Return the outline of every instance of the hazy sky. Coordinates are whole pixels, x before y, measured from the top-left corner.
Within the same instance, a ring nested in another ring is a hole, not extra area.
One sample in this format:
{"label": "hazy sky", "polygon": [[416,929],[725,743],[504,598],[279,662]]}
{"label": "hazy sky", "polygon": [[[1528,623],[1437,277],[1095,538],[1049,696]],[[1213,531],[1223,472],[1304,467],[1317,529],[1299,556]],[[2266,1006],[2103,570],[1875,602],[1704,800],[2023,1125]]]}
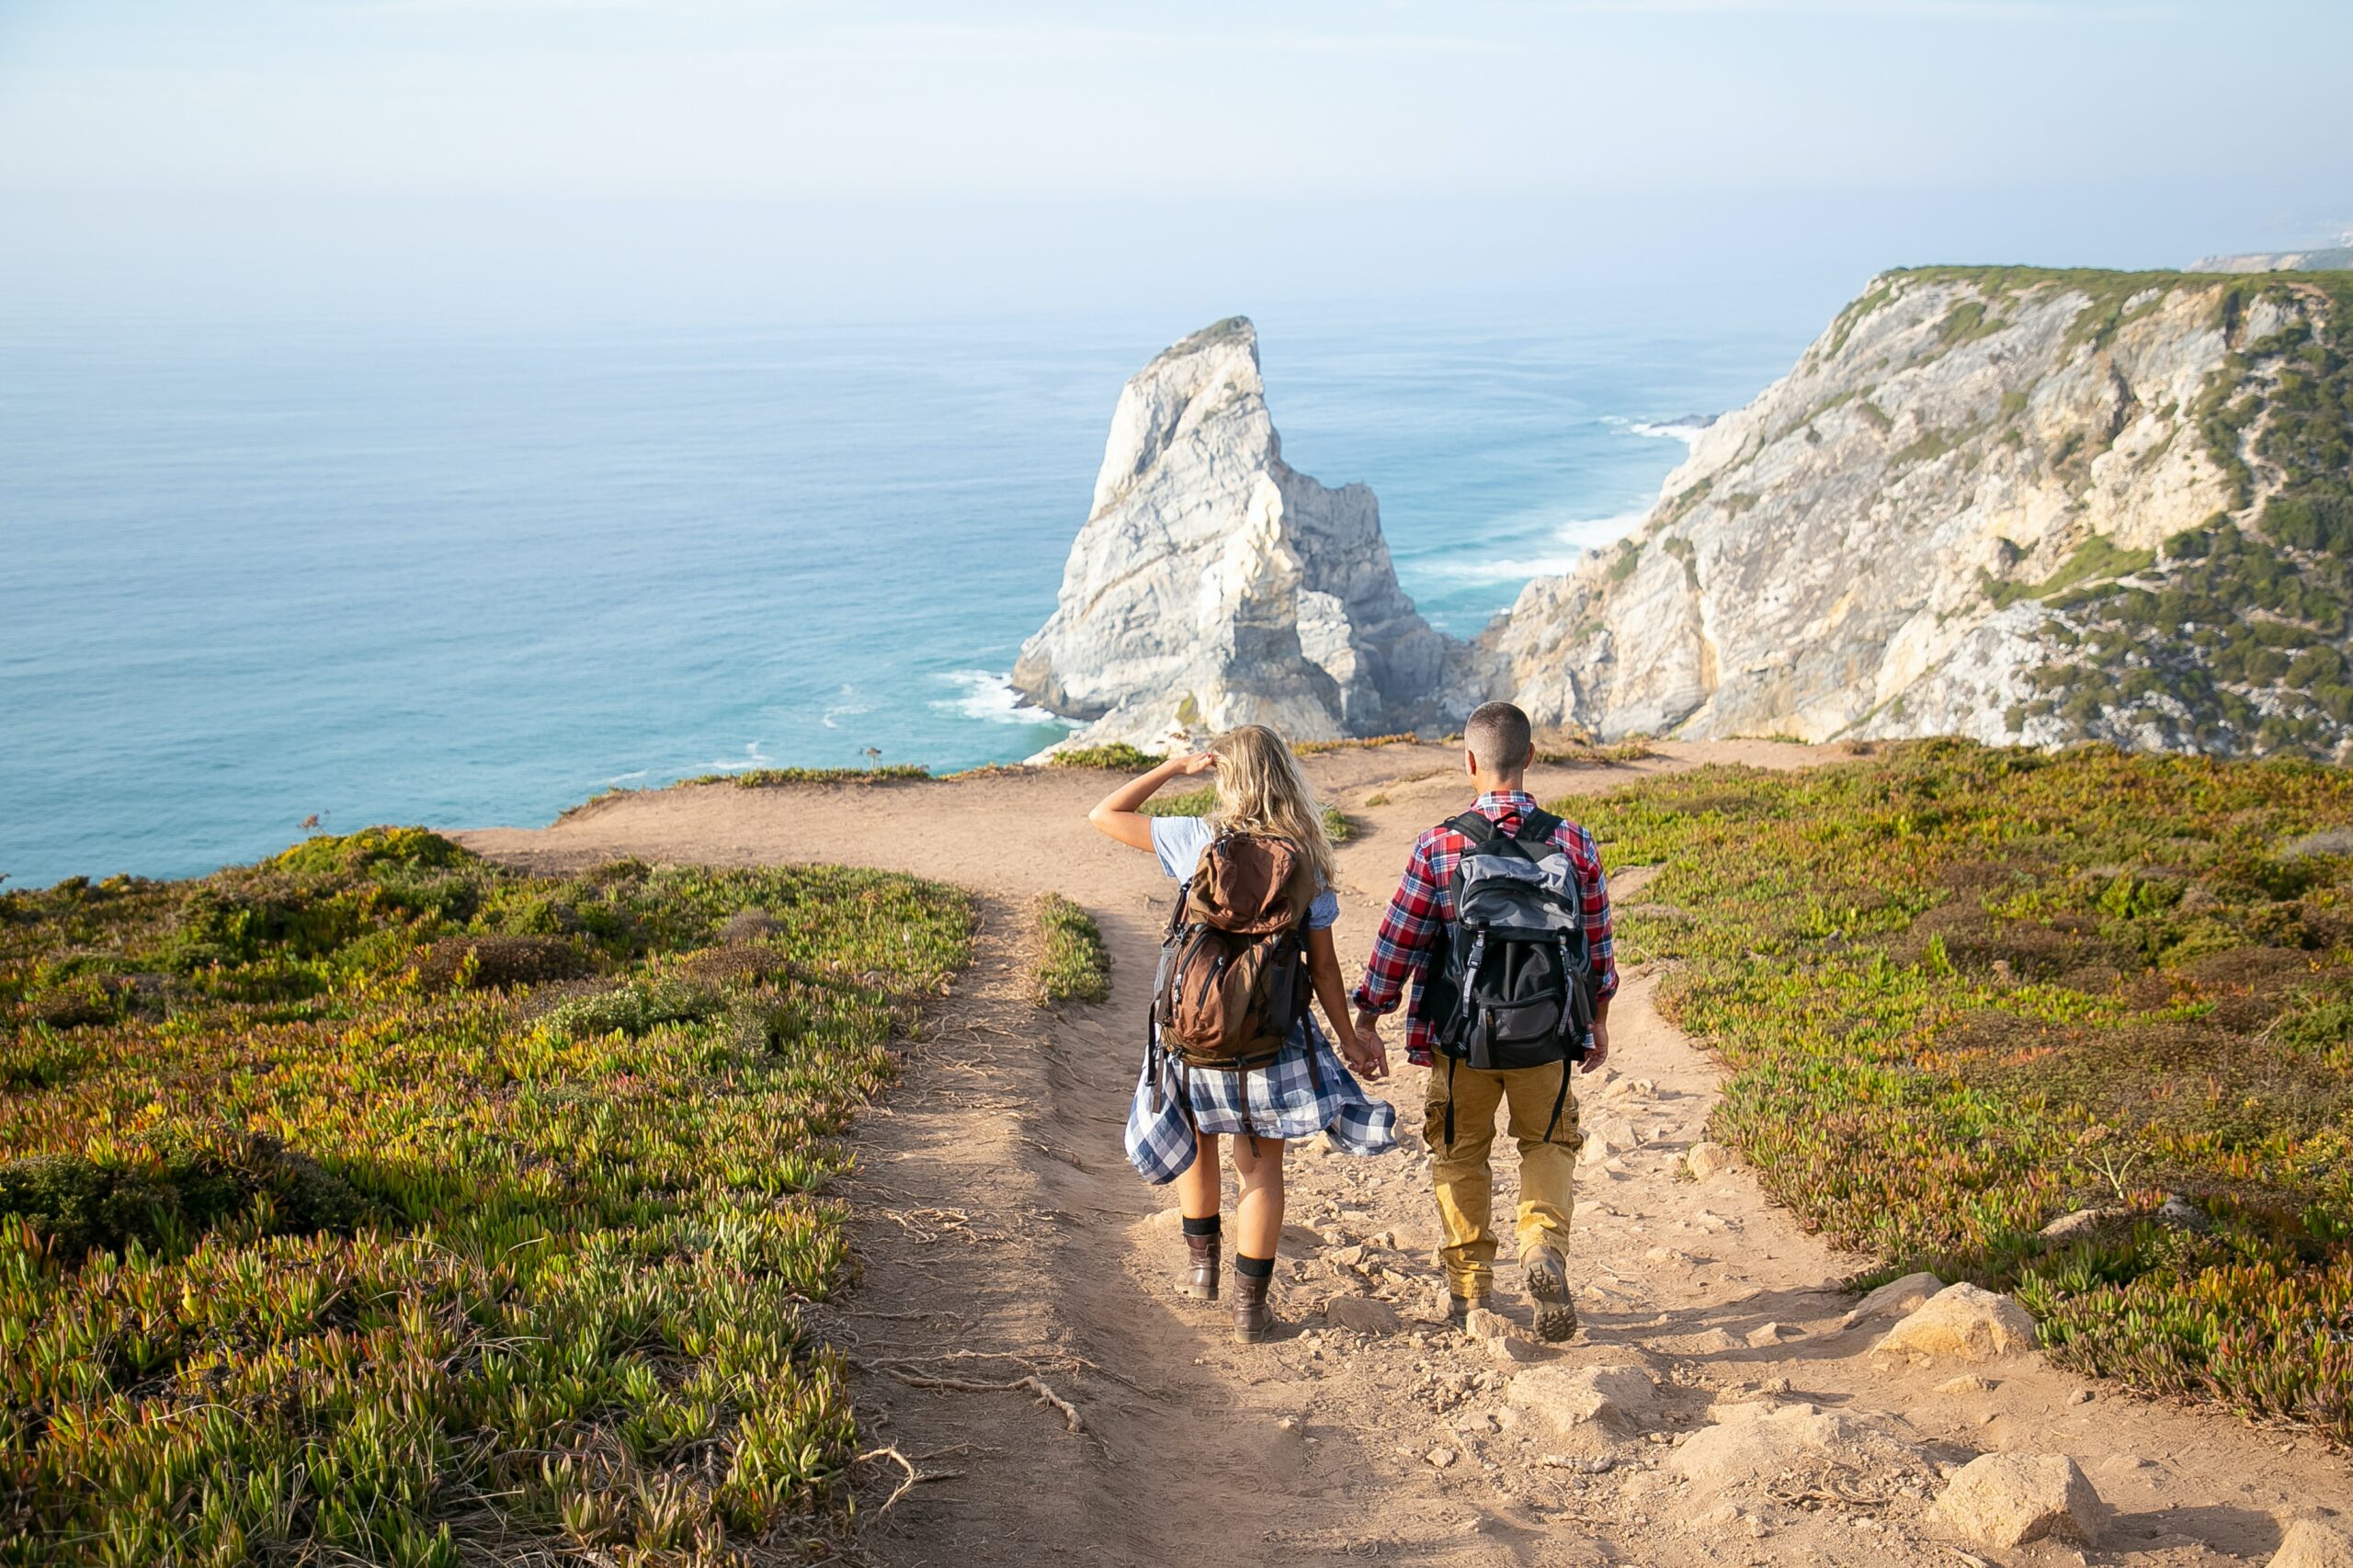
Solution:
{"label": "hazy sky", "polygon": [[731,309],[758,300],[779,314],[1034,307],[1176,291],[1299,297],[1571,288],[1659,277],[1758,288],[1940,258],[2167,265],[2208,249],[2300,243],[2353,223],[2353,6],[2337,0],[1448,0],[1443,4],[849,4],[720,0],[0,0],[0,283],[21,300],[158,304],[599,302],[657,295]]}

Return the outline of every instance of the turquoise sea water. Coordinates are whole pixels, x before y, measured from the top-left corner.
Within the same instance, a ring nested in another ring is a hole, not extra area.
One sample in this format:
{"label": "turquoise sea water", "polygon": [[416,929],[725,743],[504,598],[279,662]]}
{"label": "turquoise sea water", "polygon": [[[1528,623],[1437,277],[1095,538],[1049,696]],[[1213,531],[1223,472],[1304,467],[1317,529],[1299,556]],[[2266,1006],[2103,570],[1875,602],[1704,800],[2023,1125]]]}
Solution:
{"label": "turquoise sea water", "polygon": [[[19,886],[80,874],[188,875],[281,848],[313,812],[335,831],[385,820],[454,825],[540,822],[597,790],[754,765],[858,765],[864,750],[941,768],[1022,757],[1065,732],[1014,707],[1000,683],[1022,640],[1049,613],[1122,380],[1191,324],[1040,320],[891,326],[500,332],[45,321],[0,324],[0,870]],[[1623,532],[1686,449],[1658,423],[1737,405],[1786,367],[1816,324],[1800,319],[1735,334],[1637,321],[1454,323],[1367,310],[1258,316],[1270,403],[1290,461],[1327,483],[1371,483],[1404,586],[1438,626],[1471,634],[1526,580]]]}

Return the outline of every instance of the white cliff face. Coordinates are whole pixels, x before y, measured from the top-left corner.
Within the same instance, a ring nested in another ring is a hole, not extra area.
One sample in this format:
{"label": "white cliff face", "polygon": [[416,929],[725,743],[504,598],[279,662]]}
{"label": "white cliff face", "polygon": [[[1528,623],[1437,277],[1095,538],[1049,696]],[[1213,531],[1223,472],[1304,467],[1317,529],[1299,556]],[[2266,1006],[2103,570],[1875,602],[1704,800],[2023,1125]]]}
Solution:
{"label": "white cliff face", "polygon": [[1265,722],[1299,740],[1379,733],[1455,718],[1482,694],[1470,649],[1429,629],[1397,585],[1371,492],[1360,483],[1331,490],[1286,465],[1265,403],[1253,324],[1236,316],[1176,344],[1127,383],[1120,397],[1089,515],[1072,549],[1053,616],[1024,646],[1012,684],[1041,707],[1093,722],[1071,744],[1127,741],[1149,746],[1245,722]]}
{"label": "white cliff face", "polygon": [[[2052,687],[2036,676],[2074,644],[2064,590],[2152,569],[2165,540],[2223,515],[2250,520],[2281,483],[2243,437],[2226,433],[2250,467],[2244,478],[2229,471],[2211,432],[2218,390],[2258,408],[2268,370],[2256,347],[2310,331],[2325,304],[2292,289],[2225,301],[2225,279],[2003,273],[1981,269],[1888,274],[1809,349],[1792,372],[1706,431],[1635,538],[1563,575],[1531,583],[1485,643],[1510,666],[1504,685],[1540,724],[1577,725],[1601,734],[1860,736],[1958,733],[1997,742],[2052,743],[2087,730],[2031,710]],[[2152,744],[2146,733],[2118,732],[2109,738]]]}

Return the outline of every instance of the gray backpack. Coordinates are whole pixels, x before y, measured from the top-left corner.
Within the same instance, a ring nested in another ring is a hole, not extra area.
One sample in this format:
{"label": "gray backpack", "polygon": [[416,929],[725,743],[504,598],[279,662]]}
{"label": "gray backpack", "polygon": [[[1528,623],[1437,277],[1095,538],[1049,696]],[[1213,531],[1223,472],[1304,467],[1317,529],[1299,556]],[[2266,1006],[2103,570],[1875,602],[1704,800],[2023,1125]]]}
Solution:
{"label": "gray backpack", "polygon": [[[1581,894],[1566,853],[1552,841],[1562,819],[1531,810],[1510,835],[1474,811],[1449,824],[1469,841],[1456,864],[1450,886],[1454,915],[1447,941],[1434,949],[1425,981],[1424,1010],[1451,1074],[1457,1062],[1480,1070],[1506,1070],[1574,1062],[1584,1055],[1594,1016],[1594,980]],[[1549,1139],[1566,1102],[1566,1072],[1544,1137]],[[1454,1137],[1450,1096],[1444,1136],[1450,1146]]]}

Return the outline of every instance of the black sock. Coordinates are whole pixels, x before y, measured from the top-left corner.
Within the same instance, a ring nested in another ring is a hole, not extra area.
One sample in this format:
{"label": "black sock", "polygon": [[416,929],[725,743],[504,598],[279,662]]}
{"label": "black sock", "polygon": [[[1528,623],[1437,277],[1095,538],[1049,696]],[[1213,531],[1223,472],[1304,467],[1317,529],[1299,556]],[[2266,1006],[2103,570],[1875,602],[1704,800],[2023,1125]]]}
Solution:
{"label": "black sock", "polygon": [[1221,1231],[1221,1215],[1213,1214],[1203,1218],[1182,1217],[1182,1233],[1187,1236],[1218,1236]]}
{"label": "black sock", "polygon": [[1234,1259],[1234,1268],[1237,1275],[1251,1278],[1270,1278],[1274,1267],[1274,1258],[1256,1258],[1237,1254]]}

